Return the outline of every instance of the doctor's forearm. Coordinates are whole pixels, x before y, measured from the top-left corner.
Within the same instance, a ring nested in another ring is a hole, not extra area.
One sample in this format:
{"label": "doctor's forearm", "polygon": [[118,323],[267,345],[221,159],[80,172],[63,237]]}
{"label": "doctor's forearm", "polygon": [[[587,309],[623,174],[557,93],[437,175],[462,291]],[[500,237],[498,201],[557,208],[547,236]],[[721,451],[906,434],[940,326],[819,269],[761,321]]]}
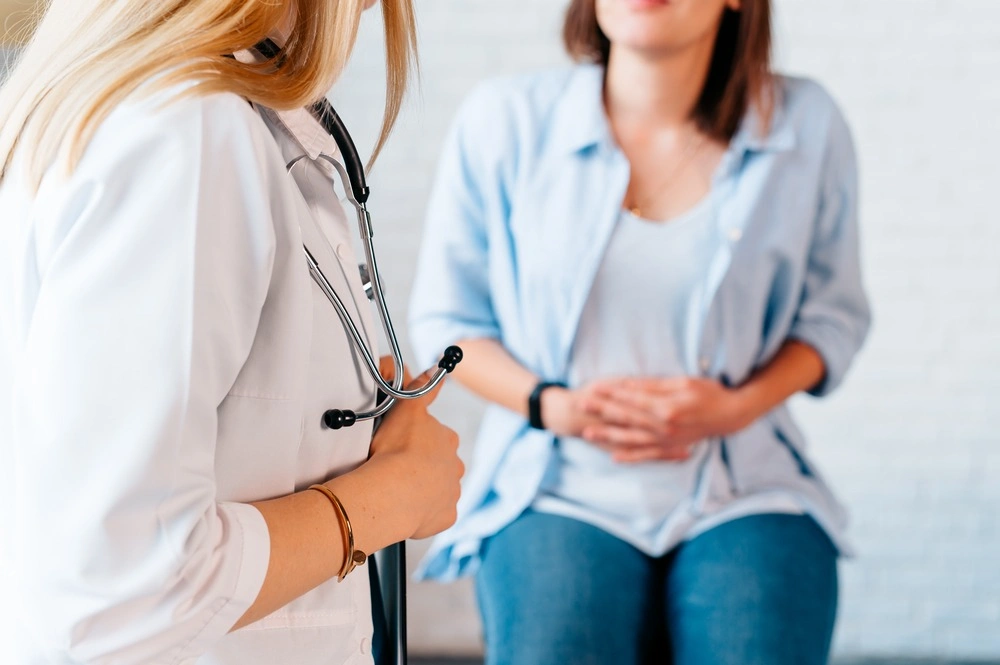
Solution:
{"label": "doctor's forearm", "polygon": [[[345,545],[337,515],[327,497],[313,489],[275,499],[252,504],[261,512],[267,524],[270,540],[270,558],[264,583],[255,601],[232,629],[238,629],[264,617],[337,575],[344,561]],[[325,483],[343,502],[353,527],[356,549],[369,554],[408,537],[408,519],[389,488],[393,486],[385,476],[402,470],[393,470],[390,463],[372,460],[355,471]],[[366,574],[360,567],[351,574]]]}
{"label": "doctor's forearm", "polygon": [[467,388],[481,397],[523,415],[527,415],[527,401],[539,378],[513,358],[498,340],[488,338],[467,339],[457,343],[465,353],[464,358],[454,372],[454,377]]}
{"label": "doctor's forearm", "polygon": [[797,393],[811,389],[823,381],[826,371],[823,359],[813,347],[799,341],[791,340],[786,342],[772,360],[765,366],[753,374],[749,380],[735,391],[755,419],[764,415]]}

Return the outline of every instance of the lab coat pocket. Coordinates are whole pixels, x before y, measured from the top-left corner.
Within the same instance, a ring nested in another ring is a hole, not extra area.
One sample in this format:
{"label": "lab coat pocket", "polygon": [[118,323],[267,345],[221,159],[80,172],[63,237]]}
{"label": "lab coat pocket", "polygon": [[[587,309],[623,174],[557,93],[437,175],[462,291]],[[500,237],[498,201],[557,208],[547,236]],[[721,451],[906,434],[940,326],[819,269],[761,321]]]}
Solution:
{"label": "lab coat pocket", "polygon": [[232,634],[225,644],[225,654],[216,661],[220,664],[259,662],[273,663],[277,665],[299,665],[302,660],[293,660],[288,654],[314,653],[322,656],[322,662],[341,665],[370,664],[372,629],[369,581],[367,571],[359,568],[341,584],[332,579],[262,619]]}
{"label": "lab coat pocket", "polygon": [[[361,567],[342,583],[331,580],[294,600],[257,622],[248,626],[248,630],[288,629],[297,630],[320,629],[336,632],[344,632],[348,635],[354,632],[363,607],[367,607],[366,601],[369,593],[367,570]],[[363,599],[359,592],[365,593]]]}
{"label": "lab coat pocket", "polygon": [[[330,580],[260,620],[233,634],[238,644],[233,646],[231,655],[243,658],[232,662],[290,663],[287,658],[288,653],[310,653],[323,654],[324,663],[370,663],[372,630],[370,589],[367,570],[361,568],[341,582]],[[266,641],[259,637],[266,634]]]}

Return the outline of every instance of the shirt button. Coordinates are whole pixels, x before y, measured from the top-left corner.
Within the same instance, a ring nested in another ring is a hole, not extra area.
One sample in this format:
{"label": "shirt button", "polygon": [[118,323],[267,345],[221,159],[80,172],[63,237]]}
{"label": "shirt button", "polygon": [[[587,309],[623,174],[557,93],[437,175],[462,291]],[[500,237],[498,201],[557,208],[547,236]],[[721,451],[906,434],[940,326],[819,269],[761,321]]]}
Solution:
{"label": "shirt button", "polygon": [[708,357],[701,357],[699,361],[699,366],[702,372],[708,372],[711,366],[710,361]]}
{"label": "shirt button", "polygon": [[360,650],[363,655],[367,655],[370,653],[371,643],[368,638],[362,638],[360,645]]}
{"label": "shirt button", "polygon": [[743,233],[741,229],[737,228],[731,228],[728,232],[728,237],[731,242],[738,242],[742,237]]}

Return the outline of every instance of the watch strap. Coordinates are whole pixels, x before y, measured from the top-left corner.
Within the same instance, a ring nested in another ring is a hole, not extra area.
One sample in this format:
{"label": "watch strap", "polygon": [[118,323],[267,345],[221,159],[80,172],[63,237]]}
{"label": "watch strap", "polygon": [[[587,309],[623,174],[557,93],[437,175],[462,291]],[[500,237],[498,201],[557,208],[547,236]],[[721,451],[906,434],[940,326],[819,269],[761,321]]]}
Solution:
{"label": "watch strap", "polygon": [[528,400],[528,418],[530,426],[535,429],[541,430],[545,429],[541,414],[541,398],[542,394],[546,389],[554,387],[567,388],[566,384],[562,382],[550,382],[544,381],[537,384],[531,393]]}

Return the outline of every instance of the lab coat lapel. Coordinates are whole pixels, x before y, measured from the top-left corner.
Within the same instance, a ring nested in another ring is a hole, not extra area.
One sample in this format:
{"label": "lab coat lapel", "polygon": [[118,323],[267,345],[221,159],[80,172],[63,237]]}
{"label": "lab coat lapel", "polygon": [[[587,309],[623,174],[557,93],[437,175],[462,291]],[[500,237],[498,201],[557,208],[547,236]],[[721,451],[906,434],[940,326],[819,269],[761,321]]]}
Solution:
{"label": "lab coat lapel", "polygon": [[[352,245],[349,229],[350,223],[343,218],[334,220],[319,220],[315,212],[310,205],[310,215],[303,216],[299,223],[304,244],[307,246],[336,292],[344,302],[349,312],[357,310],[356,324],[366,341],[374,356],[378,357],[378,343],[371,309],[361,283],[359,267]],[[312,168],[311,164],[307,165],[303,164],[301,168]],[[303,269],[305,269],[305,259],[303,259]]]}
{"label": "lab coat lapel", "polygon": [[[332,193],[336,188],[337,176],[335,170],[325,160],[317,159],[319,155],[325,155],[343,163],[337,143],[305,109],[278,112],[268,109],[261,109],[265,117],[280,128],[290,141],[281,146],[286,163],[296,162],[291,172],[309,205],[310,214],[299,220],[303,241],[313,254],[324,273],[346,304],[345,294],[349,294],[359,314],[356,322],[374,356],[378,356],[379,345],[371,310],[366,304],[367,299],[361,286],[357,259],[353,250],[350,232],[351,221],[344,218],[342,213],[353,214],[342,207],[324,225],[320,212],[316,210],[316,203],[321,197],[311,190],[317,187],[329,187]],[[303,170],[318,170],[323,178],[320,183]],[[289,144],[295,146],[297,150],[288,151]],[[336,226],[327,231],[324,227]]]}

